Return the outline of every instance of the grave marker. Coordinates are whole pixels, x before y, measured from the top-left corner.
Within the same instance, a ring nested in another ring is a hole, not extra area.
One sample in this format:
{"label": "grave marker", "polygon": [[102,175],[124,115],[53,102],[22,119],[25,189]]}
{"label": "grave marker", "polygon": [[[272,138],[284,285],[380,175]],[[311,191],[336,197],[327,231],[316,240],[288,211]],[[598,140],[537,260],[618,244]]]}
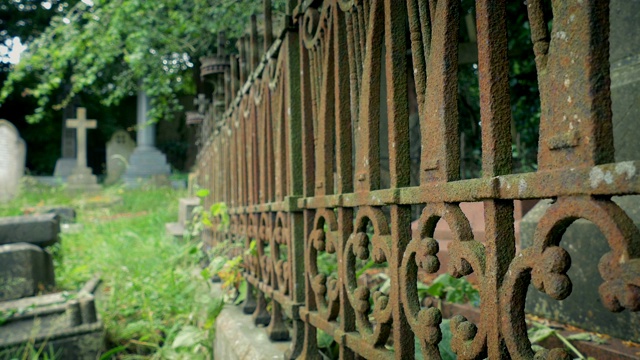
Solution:
{"label": "grave marker", "polygon": [[77,151],[77,163],[72,173],[68,178],[68,185],[70,190],[91,191],[95,191],[100,190],[100,186],[98,185],[96,176],[92,174],[91,169],[87,167],[87,130],[97,128],[97,121],[95,120],[86,118],[86,108],[78,108],[76,118],[66,120],[66,127],[76,129]]}
{"label": "grave marker", "polygon": [[155,181],[162,183],[162,177],[166,181],[171,172],[170,166],[167,162],[166,157],[162,152],[155,147],[155,124],[148,123],[149,98],[143,90],[138,91],[137,118],[137,142],[136,147],[130,158],[129,165],[123,177],[127,186],[134,187],[140,184],[137,180],[142,179]]}
{"label": "grave marker", "polygon": [[112,184],[118,181],[126,171],[130,157],[136,146],[136,143],[131,138],[127,132],[123,130],[117,130],[112,136],[106,147],[106,152],[107,156],[106,163],[107,176],[105,180],[105,184]]}
{"label": "grave marker", "polygon": [[21,139],[17,130],[11,122],[4,120],[0,120],[0,201],[7,201],[15,197],[19,189],[20,181],[24,173],[26,157],[26,146],[24,140]]}
{"label": "grave marker", "polygon": [[66,179],[72,172],[76,165],[76,130],[73,128],[68,128],[66,125],[66,119],[74,116],[75,105],[70,104],[63,109],[63,123],[61,137],[61,157],[57,160],[54,171],[54,177],[57,177]]}
{"label": "grave marker", "polygon": [[48,214],[6,217],[0,217],[0,245],[23,242],[43,247],[54,245],[59,239],[58,235],[60,231],[60,218],[58,214],[53,213]]}
{"label": "grave marker", "polygon": [[27,243],[16,243],[10,244],[0,245],[0,301],[18,299],[23,297],[36,295],[40,290],[49,290],[55,286],[53,263],[51,255],[46,251],[35,245]]}

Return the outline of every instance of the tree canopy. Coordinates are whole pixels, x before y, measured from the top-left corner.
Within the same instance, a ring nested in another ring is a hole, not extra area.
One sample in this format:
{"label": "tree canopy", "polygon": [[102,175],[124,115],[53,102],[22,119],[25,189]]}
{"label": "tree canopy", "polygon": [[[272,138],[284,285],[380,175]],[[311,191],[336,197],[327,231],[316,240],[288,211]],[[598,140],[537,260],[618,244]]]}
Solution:
{"label": "tree canopy", "polygon": [[[3,36],[21,36],[29,45],[21,61],[13,67],[0,92],[0,105],[15,91],[37,99],[37,110],[26,118],[31,123],[41,121],[49,108],[56,110],[66,105],[75,96],[83,92],[99,97],[102,104],[108,106],[116,104],[141,86],[152,99],[152,118],[160,119],[181,108],[178,98],[179,94],[195,92],[193,69],[199,57],[212,53],[217,33],[224,30],[231,39],[244,31],[251,15],[262,12],[262,2],[253,0],[163,0],[159,1],[127,0],[37,1],[11,0],[10,4],[0,7],[0,19],[4,22],[3,12],[32,11],[34,16],[24,16],[32,22],[51,21],[43,32],[27,33],[27,22],[15,21]],[[280,2],[275,1],[275,10],[284,8]]]}

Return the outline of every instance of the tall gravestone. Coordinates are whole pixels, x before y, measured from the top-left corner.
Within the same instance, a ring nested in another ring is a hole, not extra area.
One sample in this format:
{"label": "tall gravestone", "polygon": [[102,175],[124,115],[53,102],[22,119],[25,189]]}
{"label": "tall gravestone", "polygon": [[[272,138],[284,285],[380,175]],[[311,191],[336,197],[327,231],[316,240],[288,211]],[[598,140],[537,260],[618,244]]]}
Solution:
{"label": "tall gravestone", "polygon": [[105,184],[112,184],[118,181],[126,171],[130,157],[136,146],[136,143],[131,138],[127,132],[123,130],[117,130],[112,136],[106,147],[107,158],[106,161],[106,166],[107,176],[105,180]]}
{"label": "tall gravestone", "polygon": [[0,120],[0,201],[7,201],[16,196],[19,190],[20,182],[25,170],[26,154],[26,146],[24,141],[20,136],[16,128],[11,122],[4,120]]}
{"label": "tall gravestone", "polygon": [[66,127],[76,129],[77,151],[77,159],[76,166],[73,170],[71,175],[67,178],[68,190],[89,191],[98,191],[101,189],[97,182],[96,176],[92,174],[92,170],[87,165],[87,130],[97,128],[97,121],[86,118],[86,108],[78,108],[76,118],[66,120]]}
{"label": "tall gravestone", "polygon": [[129,165],[124,175],[123,179],[128,186],[137,186],[139,179],[147,180],[162,177],[168,177],[171,171],[165,155],[155,147],[155,124],[148,123],[149,98],[143,90],[139,90],[137,102],[137,145],[130,158]]}
{"label": "tall gravestone", "polygon": [[[598,292],[602,279],[597,266],[602,256],[610,250],[606,239],[594,224],[585,220],[577,220],[566,231],[560,244],[570,254],[572,266],[568,273],[573,285],[572,294],[564,300],[557,301],[530,287],[526,307],[527,312],[576,326],[588,330],[611,335],[619,338],[640,342],[640,313],[633,313],[626,310],[619,313],[611,313],[602,305]],[[616,162],[636,160],[640,159],[640,127],[638,121],[640,117],[640,48],[640,27],[638,23],[640,11],[640,0],[612,0],[610,7],[610,52],[612,109]],[[532,209],[522,221],[521,236],[523,248],[532,245],[535,228],[549,206],[550,201],[542,201]],[[640,196],[627,196],[613,199],[630,217],[636,225],[640,227]]]}
{"label": "tall gravestone", "polygon": [[66,119],[73,118],[75,106],[69,104],[63,111],[63,119],[61,149],[61,157],[57,160],[54,171],[54,177],[67,178],[76,166],[76,130],[73,128],[66,127]]}

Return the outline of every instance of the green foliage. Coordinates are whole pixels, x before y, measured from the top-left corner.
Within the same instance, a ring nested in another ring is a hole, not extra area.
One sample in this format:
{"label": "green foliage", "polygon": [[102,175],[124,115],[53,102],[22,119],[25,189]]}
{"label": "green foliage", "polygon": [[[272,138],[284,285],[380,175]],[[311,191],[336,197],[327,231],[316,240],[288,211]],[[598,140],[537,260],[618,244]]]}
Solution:
{"label": "green foliage", "polygon": [[244,249],[244,238],[237,241],[226,240],[219,243],[208,252],[208,255],[211,260],[208,267],[202,271],[202,275],[208,280],[217,274],[222,282],[222,288],[226,290],[225,300],[229,301],[233,300],[236,305],[241,303],[245,299],[247,292],[247,284],[242,274],[245,268],[243,255],[257,256],[256,241],[251,241],[248,249]]}
{"label": "green foliage", "polygon": [[469,302],[475,306],[478,306],[480,302],[479,292],[466,279],[462,278],[457,279],[448,274],[440,274],[428,287],[420,283],[418,287],[418,293],[420,298],[422,298],[426,295],[429,295],[451,303],[464,303]]}
{"label": "green foliage", "polygon": [[[513,166],[514,172],[529,172],[537,169],[538,132],[540,117],[540,102],[536,67],[526,3],[521,1],[506,2],[506,17],[509,64],[510,112],[512,120],[511,125]],[[478,64],[460,64],[458,72],[458,92],[459,132],[464,135],[462,143],[464,151],[461,155],[462,167],[462,178],[471,178],[479,176],[481,171],[481,134],[482,126],[480,116],[480,97]],[[463,13],[475,14],[475,0],[461,0]],[[461,41],[466,42],[471,41],[466,31],[460,30]],[[546,14],[551,14],[550,1],[542,1]]]}
{"label": "green foliage", "polygon": [[537,344],[550,337],[556,336],[565,346],[568,349],[579,359],[596,360],[591,357],[585,357],[570,341],[589,341],[601,344],[607,343],[603,339],[594,334],[588,333],[579,333],[570,335],[565,337],[557,330],[539,322],[531,321],[528,333],[529,340],[533,346],[534,352],[543,348]]}
{"label": "green foliage", "polygon": [[[135,358],[210,358],[214,320],[222,307],[222,299],[212,296],[208,281],[200,277],[201,244],[191,241],[176,241],[165,234],[163,225],[176,217],[178,199],[184,193],[166,189],[125,190],[117,187],[106,189],[102,194],[70,197],[62,188],[37,187],[41,192],[25,192],[23,196],[0,208],[0,215],[16,214],[16,209],[39,203],[43,205],[74,205],[78,210],[78,221],[85,228],[78,234],[62,233],[60,256],[55,256],[56,282],[61,290],[76,290],[95,274],[100,273],[103,280],[102,293],[97,304],[106,328],[107,339],[111,350],[102,357]],[[123,200],[107,207],[88,206],[99,198],[119,197]]]}
{"label": "green foliage", "polygon": [[52,360],[61,359],[60,354],[54,351],[52,347],[46,342],[38,347],[34,345],[33,341],[30,341],[19,348],[15,350],[8,350],[0,351],[0,358],[4,359],[17,360]]}
{"label": "green foliage", "polygon": [[332,336],[321,330],[317,329],[316,337],[317,339],[317,346],[319,351],[324,359],[339,359],[339,346],[335,341]]}
{"label": "green foliage", "polygon": [[[101,98],[102,105],[109,106],[117,103],[140,87],[151,97],[152,117],[155,121],[171,117],[174,112],[183,110],[177,98],[182,93],[194,94],[195,90],[193,71],[200,57],[212,53],[218,31],[225,31],[230,38],[238,37],[245,29],[251,14],[262,12],[262,2],[250,0],[196,0],[187,2],[176,0],[151,1],[131,0],[95,0],[75,3],[64,15],[54,15],[48,28],[30,44],[20,63],[14,68],[0,92],[0,104],[13,92],[18,90],[37,99],[38,107],[28,118],[28,122],[37,122],[43,119],[46,109],[53,103],[55,109],[63,107],[77,94],[85,92]],[[54,96],[57,90],[66,87],[63,100],[58,103]],[[30,78],[35,76],[37,85],[32,88],[23,88]],[[275,11],[283,9],[282,1],[278,1]]]}
{"label": "green foliage", "polygon": [[329,275],[333,274],[337,274],[338,265],[337,263],[336,254],[331,254],[326,252],[322,252],[318,254],[317,261],[318,271],[325,274]]}
{"label": "green foliage", "polygon": [[221,217],[221,222],[218,230],[224,230],[228,229],[230,221],[227,205],[224,203],[214,203],[210,208],[210,212],[211,216],[216,217]]}
{"label": "green foliage", "polygon": [[[230,219],[227,206],[225,203],[214,203],[206,212],[203,206],[196,206],[192,211],[192,221],[187,225],[188,230],[186,235],[190,237],[197,237],[202,231],[204,226],[213,227],[212,218],[220,217],[220,223],[217,230],[219,231],[228,229],[230,223]],[[196,196],[200,198],[202,202],[210,194],[210,190],[202,188],[196,191]]]}

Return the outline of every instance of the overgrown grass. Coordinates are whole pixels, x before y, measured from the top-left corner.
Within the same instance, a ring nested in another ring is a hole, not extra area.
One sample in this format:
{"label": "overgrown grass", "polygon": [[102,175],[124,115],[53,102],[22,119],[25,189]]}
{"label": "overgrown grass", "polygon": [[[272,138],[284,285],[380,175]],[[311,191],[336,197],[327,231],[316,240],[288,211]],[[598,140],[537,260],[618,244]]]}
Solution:
{"label": "overgrown grass", "polygon": [[[18,199],[0,207],[0,216],[19,215],[22,209],[39,205],[73,205],[78,213],[77,223],[84,225],[80,232],[63,234],[61,244],[56,250],[56,279],[59,290],[76,290],[97,273],[102,275],[103,283],[98,299],[98,306],[106,327],[109,349],[104,358],[209,358],[212,352],[213,323],[222,306],[222,301],[210,295],[208,282],[200,274],[199,263],[202,257],[199,244],[175,240],[165,235],[164,223],[176,220],[178,199],[185,193],[165,188],[150,188],[138,190],[127,190],[117,187],[110,188],[97,195],[70,196],[62,189],[31,185]],[[99,205],[108,203],[112,205],[104,207]]]}

